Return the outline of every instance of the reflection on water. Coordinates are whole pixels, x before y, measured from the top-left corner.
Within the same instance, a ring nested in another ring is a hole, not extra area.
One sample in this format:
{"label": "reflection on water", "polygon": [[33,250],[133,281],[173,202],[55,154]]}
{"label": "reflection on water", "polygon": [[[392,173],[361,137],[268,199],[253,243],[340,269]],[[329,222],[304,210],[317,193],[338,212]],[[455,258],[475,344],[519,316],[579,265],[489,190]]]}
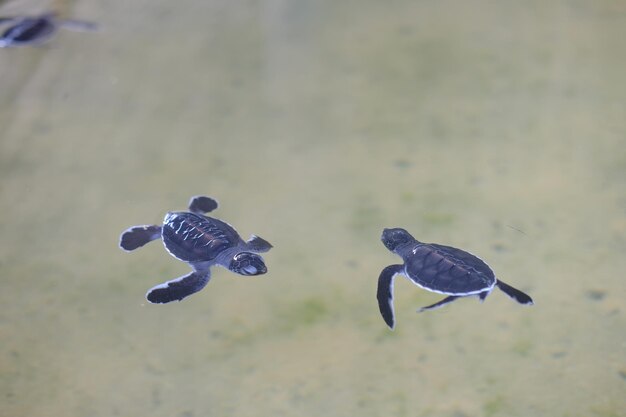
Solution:
{"label": "reflection on water", "polygon": [[[159,2],[75,3],[70,16],[99,22],[102,33],[85,36],[62,32],[50,46],[0,51],[1,182],[0,269],[4,289],[0,293],[0,415],[123,416],[327,415],[344,416],[622,416],[626,382],[623,253],[626,248],[625,123],[624,55],[625,17],[620,2],[474,2],[274,2]],[[156,222],[194,194],[208,194],[220,200],[220,217],[234,223],[244,238],[255,232],[275,245],[265,257],[269,271],[260,277],[241,277],[217,268],[207,289],[180,303],[152,306],[143,299],[147,287],[188,271],[156,243],[130,256],[117,248],[119,233],[130,225]],[[397,260],[378,241],[383,227],[405,227],[420,240],[455,246],[480,254],[503,280],[532,295],[537,305],[525,309],[496,292],[482,304],[466,298],[440,310],[416,314],[415,309],[439,298],[399,279],[395,287],[396,331],[387,330],[374,299],[379,270]]]}

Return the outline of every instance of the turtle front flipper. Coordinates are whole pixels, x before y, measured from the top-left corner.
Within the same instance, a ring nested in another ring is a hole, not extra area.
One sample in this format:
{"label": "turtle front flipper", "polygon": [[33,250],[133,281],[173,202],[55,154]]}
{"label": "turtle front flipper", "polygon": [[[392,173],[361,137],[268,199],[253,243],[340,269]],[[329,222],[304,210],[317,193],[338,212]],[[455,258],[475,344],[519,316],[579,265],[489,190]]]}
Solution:
{"label": "turtle front flipper", "polygon": [[273,246],[267,241],[256,235],[252,235],[250,239],[246,243],[248,250],[255,252],[261,253],[269,251]]}
{"label": "turtle front flipper", "polygon": [[460,296],[450,296],[438,302],[428,306],[418,309],[418,312],[422,312],[428,310],[436,309],[441,307],[456,300]]}
{"label": "turtle front flipper", "polygon": [[189,206],[189,210],[194,213],[199,214],[207,213],[215,210],[218,206],[218,202],[210,197],[202,196],[195,196],[190,199]]}
{"label": "turtle front flipper", "polygon": [[395,275],[402,273],[404,266],[402,265],[390,265],[382,270],[378,280],[377,297],[380,312],[386,324],[392,329],[395,327],[393,301],[393,284]]}
{"label": "turtle front flipper", "polygon": [[531,297],[519,290],[499,280],[496,281],[496,286],[507,295],[516,301],[521,304],[528,305],[533,305],[534,303]]}
{"label": "turtle front flipper", "polygon": [[161,238],[161,226],[155,225],[146,225],[144,226],[135,226],[128,229],[121,234],[119,244],[120,248],[126,251],[131,251],[143,246],[151,241]]}
{"label": "turtle front flipper", "polygon": [[157,303],[161,304],[176,301],[180,301],[186,297],[203,289],[210,280],[210,269],[199,271],[195,271],[187,275],[166,282],[158,285],[150,289],[146,294],[146,299],[151,303]]}

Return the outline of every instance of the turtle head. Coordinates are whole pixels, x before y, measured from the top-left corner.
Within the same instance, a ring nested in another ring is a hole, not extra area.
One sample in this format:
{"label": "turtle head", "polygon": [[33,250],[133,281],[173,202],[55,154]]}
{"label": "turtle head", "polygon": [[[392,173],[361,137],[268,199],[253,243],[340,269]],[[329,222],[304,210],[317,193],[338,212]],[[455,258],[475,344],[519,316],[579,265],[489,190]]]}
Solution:
{"label": "turtle head", "polygon": [[416,242],[416,241],[410,233],[404,229],[400,228],[395,228],[387,229],[387,228],[383,230],[381,238],[382,242],[389,251],[400,254],[398,251],[404,246],[408,244]]}
{"label": "turtle head", "polygon": [[230,264],[229,269],[236,273],[247,276],[251,276],[264,274],[267,272],[267,268],[262,257],[256,254],[249,252],[240,252],[234,256]]}

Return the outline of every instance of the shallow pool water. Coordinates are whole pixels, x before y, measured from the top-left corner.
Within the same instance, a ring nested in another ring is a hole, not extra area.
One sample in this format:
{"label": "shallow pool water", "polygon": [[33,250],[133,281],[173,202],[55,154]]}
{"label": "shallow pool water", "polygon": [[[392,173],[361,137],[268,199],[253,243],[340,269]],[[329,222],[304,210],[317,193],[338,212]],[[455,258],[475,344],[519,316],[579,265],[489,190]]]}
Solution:
{"label": "shallow pool water", "polygon": [[[63,15],[99,22],[98,33],[62,32],[46,47],[0,49],[0,306],[0,416],[135,416],[166,417],[243,416],[553,416],[626,416],[626,260],[626,55],[626,9],[621,1],[418,1],[111,1],[56,2]],[[275,246],[265,257],[269,271],[265,276],[243,277],[217,267],[207,288],[180,303],[153,306],[143,299],[147,288],[188,272],[188,266],[169,256],[158,241],[130,254],[117,248],[119,233],[131,225],[158,223],[167,210],[184,210],[191,195],[208,194],[221,202],[214,215],[234,225],[244,238],[257,233]],[[379,242],[383,227],[404,227],[420,240],[459,247],[481,256],[501,279],[532,295],[535,306],[521,307],[496,289],[482,305],[473,297],[418,315],[416,309],[442,298],[399,278],[395,287],[396,330],[390,331],[380,317],[375,296],[378,275],[385,266],[400,261]],[[31,2],[3,2],[0,15],[30,12]]]}

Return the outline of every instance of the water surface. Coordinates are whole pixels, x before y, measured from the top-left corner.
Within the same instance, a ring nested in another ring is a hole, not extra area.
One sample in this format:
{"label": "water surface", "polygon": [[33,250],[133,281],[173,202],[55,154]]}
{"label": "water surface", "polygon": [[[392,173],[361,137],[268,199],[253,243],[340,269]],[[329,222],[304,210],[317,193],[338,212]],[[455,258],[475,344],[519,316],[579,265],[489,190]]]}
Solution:
{"label": "water surface", "polygon": [[[0,305],[0,415],[15,416],[413,416],[623,416],[626,409],[625,263],[626,237],[626,62],[622,39],[626,38],[626,10],[620,1],[489,2],[377,1],[190,1],[64,2],[65,14],[98,22],[102,29],[96,34],[63,32],[47,47],[0,50],[0,213]],[[244,237],[258,233],[276,247],[265,256],[270,271],[263,277],[241,277],[216,268],[208,288],[178,304],[152,306],[142,298],[149,287],[189,271],[156,242],[130,255],[116,248],[119,233],[130,225],[160,222],[165,211],[184,209],[191,194],[210,194],[222,204],[215,215],[234,225]],[[395,284],[397,330],[388,331],[378,312],[374,293],[380,269],[398,261],[378,240],[383,227],[408,228],[419,240],[461,247],[484,258],[502,279],[532,295],[537,305],[525,309],[496,290],[483,304],[466,298],[439,310],[417,315],[416,309],[439,299],[401,279]]]}

